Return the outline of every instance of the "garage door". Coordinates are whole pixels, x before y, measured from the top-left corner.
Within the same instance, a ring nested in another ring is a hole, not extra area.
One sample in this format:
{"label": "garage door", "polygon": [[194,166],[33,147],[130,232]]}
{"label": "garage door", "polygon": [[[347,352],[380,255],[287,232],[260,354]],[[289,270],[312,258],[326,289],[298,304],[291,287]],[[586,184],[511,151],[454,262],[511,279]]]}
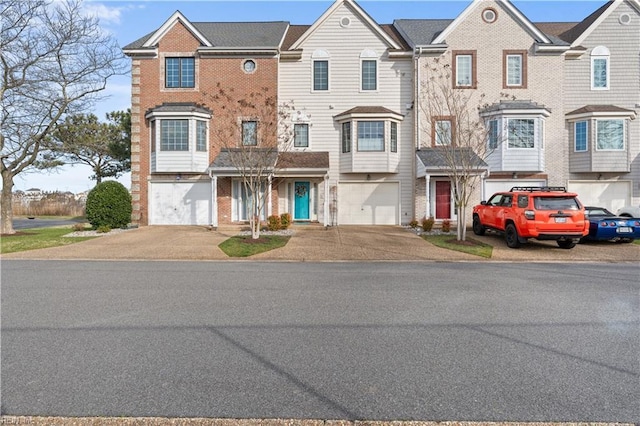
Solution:
{"label": "garage door", "polygon": [[399,225],[399,182],[386,182],[384,183],[339,183],[338,188],[338,224],[343,225]]}
{"label": "garage door", "polygon": [[154,225],[211,225],[211,182],[177,182],[165,183],[151,182],[150,186],[150,203],[149,224]]}
{"label": "garage door", "polygon": [[613,182],[599,181],[569,181],[568,186],[569,191],[577,193],[580,201],[586,206],[595,206],[604,207],[613,212],[626,205],[629,205],[631,201],[631,190],[632,186],[631,181],[617,181]]}
{"label": "garage door", "polygon": [[514,179],[512,180],[506,179],[504,180],[486,180],[484,189],[485,191],[484,196],[485,201],[492,195],[497,192],[501,192],[508,191],[513,187],[517,186],[526,187],[539,187],[547,185],[545,180],[518,180]]}

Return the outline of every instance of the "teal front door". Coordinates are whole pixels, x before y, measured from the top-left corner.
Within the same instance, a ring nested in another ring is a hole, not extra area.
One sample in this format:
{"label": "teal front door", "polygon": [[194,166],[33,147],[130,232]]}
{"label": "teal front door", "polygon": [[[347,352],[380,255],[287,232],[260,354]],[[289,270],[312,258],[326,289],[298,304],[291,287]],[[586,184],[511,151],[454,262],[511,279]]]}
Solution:
{"label": "teal front door", "polygon": [[295,202],[294,203],[294,220],[310,220],[309,211],[310,189],[310,184],[307,180],[306,182],[295,182],[294,185]]}

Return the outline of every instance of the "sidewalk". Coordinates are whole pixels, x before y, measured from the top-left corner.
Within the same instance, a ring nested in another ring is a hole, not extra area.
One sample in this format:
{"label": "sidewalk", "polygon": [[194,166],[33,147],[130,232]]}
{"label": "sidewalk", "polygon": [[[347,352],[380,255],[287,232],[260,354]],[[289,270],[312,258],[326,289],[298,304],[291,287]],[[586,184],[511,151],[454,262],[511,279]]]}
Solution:
{"label": "sidewalk", "polygon": [[492,259],[486,259],[456,251],[439,248],[425,241],[410,230],[396,226],[342,226],[325,228],[318,225],[293,225],[294,234],[286,246],[247,258],[231,259],[218,248],[219,243],[240,232],[240,227],[224,227],[214,231],[202,226],[148,226],[65,246],[14,253],[2,255],[2,259],[96,260],[200,260],[221,261],[226,260],[265,261],[487,261],[574,262],[582,261],[609,262],[640,262],[640,245],[634,244],[596,243],[581,244],[570,250],[561,249],[553,242],[543,242],[533,241],[519,249],[509,249],[501,236],[490,234],[480,237],[469,233],[468,237],[487,243],[494,247]]}

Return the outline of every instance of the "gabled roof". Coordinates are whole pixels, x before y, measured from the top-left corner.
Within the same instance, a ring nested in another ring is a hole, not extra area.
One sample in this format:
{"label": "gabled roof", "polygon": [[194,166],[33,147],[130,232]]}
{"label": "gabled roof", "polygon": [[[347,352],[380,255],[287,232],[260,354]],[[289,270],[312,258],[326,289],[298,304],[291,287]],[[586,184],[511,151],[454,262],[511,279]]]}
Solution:
{"label": "gabled roof", "polygon": [[325,21],[335,13],[342,5],[346,6],[367,25],[375,33],[383,40],[385,41],[389,48],[401,50],[402,46],[379,25],[353,0],[336,0],[333,5],[304,32],[290,47],[291,50],[299,49],[304,43],[317,29],[323,25]]}
{"label": "gabled roof", "polygon": [[123,50],[148,49],[153,49],[167,32],[177,23],[181,23],[190,31],[203,47],[232,48],[279,48],[283,40],[289,24],[283,21],[261,22],[190,22],[178,10],[157,30],[125,46]]}
{"label": "gabled roof", "polygon": [[[551,44],[551,40],[541,31],[523,14],[508,0],[500,0],[496,2],[511,15],[537,42],[542,43]],[[469,14],[479,6],[483,4],[483,2],[478,0],[474,0],[462,13],[455,18],[451,24],[434,39],[432,44],[441,44],[446,42],[446,37],[462,22],[466,19]]]}
{"label": "gabled roof", "polygon": [[434,39],[444,31],[453,21],[452,19],[396,19],[393,25],[398,31],[408,42],[411,47],[421,46],[433,44]]}
{"label": "gabled roof", "polygon": [[640,1],[636,0],[610,0],[578,24],[559,36],[564,40],[570,42],[572,47],[581,45],[594,29],[598,27],[618,6],[626,1],[640,13]]}

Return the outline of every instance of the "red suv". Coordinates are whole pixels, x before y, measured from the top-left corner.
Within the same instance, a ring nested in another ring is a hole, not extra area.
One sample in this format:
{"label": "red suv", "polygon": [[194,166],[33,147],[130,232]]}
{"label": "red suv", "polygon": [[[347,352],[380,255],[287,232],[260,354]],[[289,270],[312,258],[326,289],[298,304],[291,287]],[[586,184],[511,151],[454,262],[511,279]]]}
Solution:
{"label": "red suv", "polygon": [[491,229],[504,233],[507,245],[511,248],[518,248],[530,238],[541,240],[556,240],[559,247],[568,249],[573,248],[580,239],[589,233],[589,222],[585,217],[585,209],[579,201],[576,194],[568,192],[564,187],[513,187],[510,191],[495,193],[488,201],[484,201],[473,208],[473,230],[476,235],[483,235],[486,229]]}

